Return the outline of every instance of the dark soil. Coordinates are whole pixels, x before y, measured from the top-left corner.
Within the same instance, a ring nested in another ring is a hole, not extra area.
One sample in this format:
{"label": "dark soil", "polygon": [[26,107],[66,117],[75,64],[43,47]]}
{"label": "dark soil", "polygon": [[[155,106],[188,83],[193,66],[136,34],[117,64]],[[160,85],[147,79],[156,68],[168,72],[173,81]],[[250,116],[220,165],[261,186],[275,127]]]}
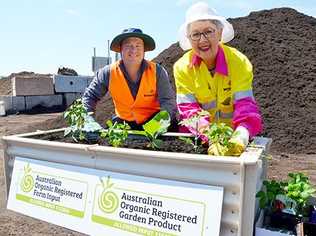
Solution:
{"label": "dark soil", "polygon": [[57,74],[63,75],[74,76],[78,76],[78,74],[74,69],[65,67],[62,67],[58,68],[58,70]]}
{"label": "dark soil", "polygon": [[[162,145],[158,149],[153,148],[150,144],[146,137],[142,136],[135,137],[129,137],[120,147],[127,148],[158,151],[172,152],[183,153],[188,153],[197,154],[195,153],[203,154],[207,154],[207,147],[199,145],[197,151],[194,151],[193,144],[185,143],[187,142],[176,137],[160,137],[163,141]],[[32,138],[44,140],[55,141],[59,142],[74,143],[73,139],[69,136],[64,138],[63,132],[56,132],[58,133],[46,134],[34,136]],[[80,141],[81,144],[98,144],[104,146],[111,146],[106,139],[99,139],[96,141],[89,143],[85,141]]]}

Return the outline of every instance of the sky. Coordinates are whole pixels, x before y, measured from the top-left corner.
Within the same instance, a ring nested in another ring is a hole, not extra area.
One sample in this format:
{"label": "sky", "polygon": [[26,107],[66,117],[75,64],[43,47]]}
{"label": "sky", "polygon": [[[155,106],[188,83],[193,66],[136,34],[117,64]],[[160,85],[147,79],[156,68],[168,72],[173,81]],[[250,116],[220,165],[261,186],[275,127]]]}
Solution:
{"label": "sky", "polygon": [[[146,53],[145,58],[152,59],[172,44],[178,41],[177,36],[178,29],[185,19],[185,13],[189,6],[198,1],[191,0],[73,0],[0,0],[0,75],[4,76],[22,71],[32,71],[38,73],[57,73],[59,66],[65,66],[74,69],[81,75],[93,75],[91,67],[91,58],[95,47],[97,56],[108,56],[108,40],[112,40],[115,36],[121,33],[123,29],[133,27],[141,29],[155,39],[156,47],[154,51]],[[291,7],[307,15],[316,17],[316,0],[204,0],[212,7],[216,9],[219,14],[227,18],[231,18],[247,16],[250,12],[281,7]],[[114,52],[109,54],[114,58]]]}

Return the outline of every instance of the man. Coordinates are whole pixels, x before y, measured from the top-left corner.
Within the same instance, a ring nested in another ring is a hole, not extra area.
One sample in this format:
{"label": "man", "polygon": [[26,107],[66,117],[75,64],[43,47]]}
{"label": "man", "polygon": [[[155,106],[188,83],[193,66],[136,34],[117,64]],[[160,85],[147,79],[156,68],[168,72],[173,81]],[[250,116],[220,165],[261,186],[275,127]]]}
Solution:
{"label": "man", "polygon": [[167,72],[163,67],[156,63],[145,60],[144,55],[146,51],[151,51],[155,49],[155,43],[152,37],[142,32],[142,30],[134,28],[125,29],[124,31],[113,39],[110,46],[111,50],[121,54],[121,60],[109,65],[98,71],[95,77],[85,92],[82,100],[85,107],[88,112],[94,112],[97,101],[109,91],[114,103],[116,117],[113,117],[113,122],[126,122],[130,125],[132,129],[142,129],[142,125],[151,119],[157,113],[162,110],[166,110],[169,114],[173,122],[175,119],[176,109],[175,98]]}

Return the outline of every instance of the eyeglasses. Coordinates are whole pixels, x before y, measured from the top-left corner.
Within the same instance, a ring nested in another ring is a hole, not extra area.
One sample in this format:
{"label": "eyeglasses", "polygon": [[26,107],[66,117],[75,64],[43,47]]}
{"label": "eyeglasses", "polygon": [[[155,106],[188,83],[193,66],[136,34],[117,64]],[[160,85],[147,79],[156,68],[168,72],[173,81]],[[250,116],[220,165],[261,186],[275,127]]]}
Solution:
{"label": "eyeglasses", "polygon": [[214,29],[210,29],[204,32],[195,32],[189,35],[189,37],[192,38],[190,39],[194,41],[198,41],[200,40],[202,35],[207,39],[210,39],[214,37],[215,35],[216,30]]}

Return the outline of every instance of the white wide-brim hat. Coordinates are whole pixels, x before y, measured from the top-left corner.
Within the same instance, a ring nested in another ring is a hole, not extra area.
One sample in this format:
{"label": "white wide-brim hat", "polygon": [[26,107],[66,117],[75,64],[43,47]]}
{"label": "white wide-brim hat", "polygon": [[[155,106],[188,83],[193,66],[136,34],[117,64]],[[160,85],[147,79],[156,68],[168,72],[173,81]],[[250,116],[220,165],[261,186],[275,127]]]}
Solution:
{"label": "white wide-brim hat", "polygon": [[191,23],[200,20],[216,20],[220,21],[223,26],[223,28],[221,40],[224,44],[228,42],[234,38],[234,31],[233,27],[224,17],[220,16],[216,13],[215,9],[210,8],[207,3],[203,2],[198,2],[190,7],[187,11],[186,14],[186,19],[184,24],[182,24],[179,30],[179,40],[180,46],[183,50],[187,50],[192,48],[191,44],[187,36],[187,26]]}

